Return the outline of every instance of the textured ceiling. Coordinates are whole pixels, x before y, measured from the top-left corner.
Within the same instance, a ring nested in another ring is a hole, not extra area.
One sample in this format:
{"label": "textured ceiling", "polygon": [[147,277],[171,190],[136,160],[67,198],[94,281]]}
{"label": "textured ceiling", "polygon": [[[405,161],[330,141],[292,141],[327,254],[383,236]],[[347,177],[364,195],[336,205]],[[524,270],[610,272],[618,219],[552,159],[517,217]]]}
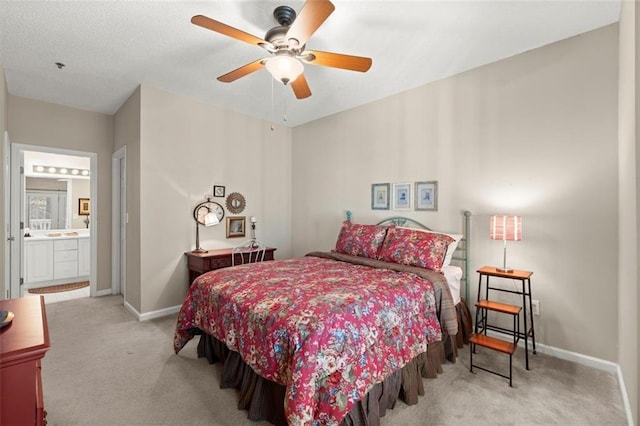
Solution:
{"label": "textured ceiling", "polygon": [[[140,84],[144,83],[259,118],[293,126],[364,104],[482,65],[616,22],[619,18],[620,0],[590,1],[524,0],[478,1],[374,1],[332,0],[337,8],[307,43],[308,49],[371,57],[374,64],[366,74],[305,64],[305,74],[313,95],[305,100],[296,100],[290,88],[274,81],[265,69],[230,83],[217,82],[216,77],[268,54],[265,50],[190,24],[192,15],[202,14],[262,38],[268,29],[277,25],[272,13],[276,6],[287,4],[300,11],[304,1],[211,1],[203,2],[167,1],[0,1],[0,63],[4,69],[9,93],[112,115]],[[56,61],[67,65],[60,70],[55,66]]]}

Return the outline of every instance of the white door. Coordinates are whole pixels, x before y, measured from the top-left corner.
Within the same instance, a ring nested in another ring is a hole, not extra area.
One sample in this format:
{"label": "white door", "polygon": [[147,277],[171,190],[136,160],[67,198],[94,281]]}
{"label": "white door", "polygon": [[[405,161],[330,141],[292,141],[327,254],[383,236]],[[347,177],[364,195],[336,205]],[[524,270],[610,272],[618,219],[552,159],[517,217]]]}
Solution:
{"label": "white door", "polygon": [[122,294],[126,301],[126,226],[128,217],[126,211],[126,146],[121,148],[112,155],[112,294]]}
{"label": "white door", "polygon": [[10,223],[11,205],[11,198],[10,200],[11,187],[10,160],[11,156],[9,136],[5,130],[3,143],[4,153],[3,161],[4,193],[4,217],[5,221],[4,226],[5,231],[4,234],[5,253],[4,266],[4,281],[2,294],[0,298],[11,299],[11,254],[13,242],[15,238],[12,236]]}
{"label": "white door", "polygon": [[10,296],[12,299],[22,297],[21,286],[24,277],[22,269],[23,233],[23,221],[25,177],[24,172],[24,155],[17,145],[11,145],[10,176],[10,215],[9,220],[10,238]]}

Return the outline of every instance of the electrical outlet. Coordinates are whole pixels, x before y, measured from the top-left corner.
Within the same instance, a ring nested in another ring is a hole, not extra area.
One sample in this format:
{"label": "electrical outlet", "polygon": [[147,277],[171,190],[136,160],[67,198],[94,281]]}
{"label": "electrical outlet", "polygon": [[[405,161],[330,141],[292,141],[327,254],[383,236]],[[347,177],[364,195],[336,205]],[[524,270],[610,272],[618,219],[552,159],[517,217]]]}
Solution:
{"label": "electrical outlet", "polygon": [[540,301],[538,300],[532,300],[532,313],[539,316],[540,314]]}

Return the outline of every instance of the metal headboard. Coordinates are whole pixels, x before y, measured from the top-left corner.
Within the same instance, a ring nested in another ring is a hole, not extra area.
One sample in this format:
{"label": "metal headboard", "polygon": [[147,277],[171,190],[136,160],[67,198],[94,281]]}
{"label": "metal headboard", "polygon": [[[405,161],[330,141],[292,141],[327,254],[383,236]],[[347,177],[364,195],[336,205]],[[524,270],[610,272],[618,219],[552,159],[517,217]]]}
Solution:
{"label": "metal headboard", "polygon": [[[467,210],[463,212],[463,237],[457,247],[452,259],[461,263],[463,271],[462,281],[464,281],[465,299],[469,304],[470,296],[470,283],[469,279],[470,273],[470,252],[471,230],[471,222],[472,212]],[[413,219],[406,217],[395,216],[387,218],[377,223],[376,225],[387,225],[392,224],[397,226],[418,228],[432,231],[434,230],[421,223]],[[352,211],[346,211],[347,220],[351,221]]]}

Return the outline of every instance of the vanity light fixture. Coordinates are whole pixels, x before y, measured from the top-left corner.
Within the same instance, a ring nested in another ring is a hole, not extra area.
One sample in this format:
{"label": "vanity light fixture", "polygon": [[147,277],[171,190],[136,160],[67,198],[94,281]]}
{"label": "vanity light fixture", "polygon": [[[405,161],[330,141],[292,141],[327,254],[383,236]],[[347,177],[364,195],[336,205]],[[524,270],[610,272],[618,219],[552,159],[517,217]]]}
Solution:
{"label": "vanity light fixture", "polygon": [[76,176],[80,175],[86,177],[90,176],[90,170],[86,169],[70,169],[67,167],[61,167],[38,165],[33,165],[33,172],[39,173],[54,174],[68,175],[69,174]]}

